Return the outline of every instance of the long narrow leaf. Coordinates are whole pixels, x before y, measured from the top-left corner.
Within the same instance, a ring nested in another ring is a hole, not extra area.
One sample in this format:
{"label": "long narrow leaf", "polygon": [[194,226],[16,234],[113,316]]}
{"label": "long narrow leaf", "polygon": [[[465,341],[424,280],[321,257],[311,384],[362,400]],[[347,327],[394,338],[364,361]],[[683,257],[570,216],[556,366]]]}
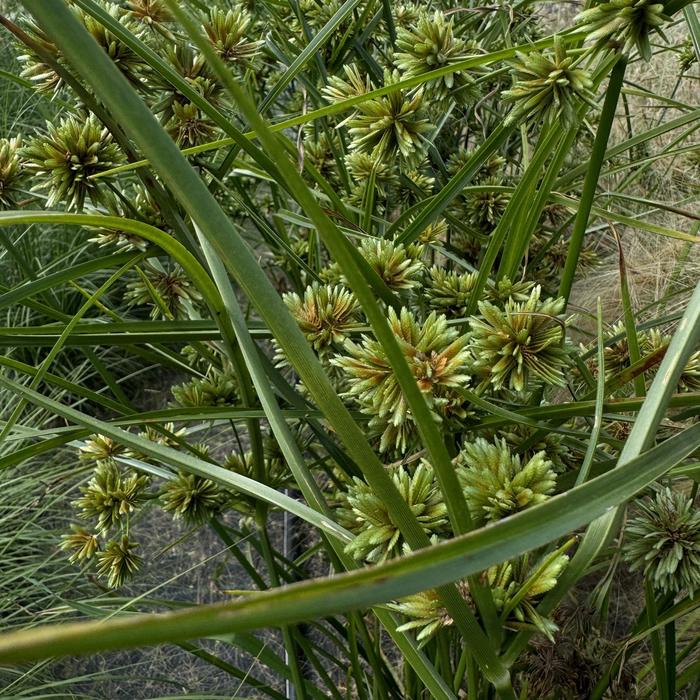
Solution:
{"label": "long narrow leaf", "polygon": [[142,616],[99,623],[92,622],[47,626],[0,635],[0,663],[15,663],[62,655],[88,653],[190,639],[225,632],[229,633],[291,623],[365,607],[400,597],[473,574],[556,539],[587,523],[635,495],[700,446],[700,424],[696,424],[657,447],[613,470],[542,504],[486,527],[385,564],[318,581],[297,584],[263,593],[240,601],[199,607],[175,613]]}

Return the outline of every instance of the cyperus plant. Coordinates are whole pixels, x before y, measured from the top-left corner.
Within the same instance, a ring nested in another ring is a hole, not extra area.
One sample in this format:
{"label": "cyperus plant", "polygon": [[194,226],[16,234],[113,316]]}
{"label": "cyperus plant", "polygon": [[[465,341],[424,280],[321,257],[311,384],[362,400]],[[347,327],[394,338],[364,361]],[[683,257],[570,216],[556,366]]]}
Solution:
{"label": "cyperus plant", "polygon": [[525,54],[517,54],[517,60],[513,64],[513,88],[502,93],[503,100],[515,102],[513,110],[508,117],[508,122],[515,122],[526,117],[552,125],[559,120],[566,125],[573,123],[576,118],[576,110],[582,100],[589,102],[595,107],[595,96],[592,91],[593,84],[590,76],[586,70],[576,66],[575,56],[569,54],[558,36],[554,42],[554,52],[532,52]]}
{"label": "cyperus plant", "polygon": [[95,205],[111,203],[113,196],[102,181],[92,180],[91,176],[110,169],[121,162],[123,157],[118,146],[107,129],[99,123],[96,117],[91,114],[86,116],[68,116],[56,124],[46,123],[46,135],[38,135],[27,143],[21,152],[29,172],[38,179],[32,189],[36,191],[47,191],[47,207],[51,207],[60,202],[65,202],[68,209],[82,210],[87,198]]}
{"label": "cyperus plant", "polygon": [[[20,43],[20,65],[1,65],[0,75],[30,108],[8,117],[0,148],[0,223],[3,227],[2,281],[0,468],[14,470],[2,486],[38,491],[32,505],[53,494],[46,563],[32,569],[38,547],[22,546],[24,529],[0,536],[0,549],[19,571],[0,579],[0,601],[16,579],[31,593],[2,618],[22,630],[0,634],[0,678],[13,662],[163,643],[175,643],[207,681],[182,679],[184,663],[160,674],[140,655],[148,675],[185,685],[189,694],[398,700],[616,696],[626,676],[625,697],[697,695],[697,640],[685,637],[697,613],[697,479],[700,298],[689,299],[697,264],[690,160],[699,121],[692,99],[693,62],[685,38],[698,47],[696,8],[683,0],[591,2],[570,27],[534,2],[499,3],[224,0],[182,3],[171,0],[25,0],[1,22]],[[39,663],[10,677],[11,693],[27,697],[51,693]],[[640,58],[682,66],[677,85],[662,89],[639,69]],[[125,686],[94,691],[106,697],[173,694],[172,688]],[[654,265],[664,266],[651,294],[642,283],[645,253],[653,249]],[[51,458],[62,466],[61,478],[32,478],[26,459],[44,469]],[[540,673],[552,644],[568,651],[548,657],[567,666]],[[623,587],[634,611],[611,618]],[[81,694],[84,686],[62,679],[58,693]],[[66,614],[104,619],[61,627]],[[583,610],[575,635],[565,609]],[[214,606],[182,604],[185,599],[212,600]],[[37,619],[60,625],[34,631]]]}
{"label": "cyperus plant", "polygon": [[496,521],[510,514],[544,501],[555,491],[556,477],[551,461],[547,459],[545,452],[538,452],[523,464],[519,455],[512,454],[504,439],[490,443],[481,437],[474,442],[465,444],[458,458],[457,474],[474,520],[479,523]]}
{"label": "cyperus plant", "polygon": [[485,375],[481,385],[491,384],[495,389],[509,388],[519,392],[528,389],[533,380],[543,380],[549,384],[564,384],[563,371],[567,364],[567,352],[563,346],[564,330],[562,321],[557,318],[564,306],[564,299],[540,300],[541,290],[539,286],[533,289],[527,301],[519,302],[509,299],[502,310],[486,300],[479,303],[480,317],[473,317],[470,323],[473,341],[474,366],[479,373]]}
{"label": "cyperus plant", "polygon": [[665,593],[675,594],[684,590],[692,595],[700,582],[700,512],[694,509],[693,500],[684,494],[665,487],[653,497],[638,501],[639,514],[631,520],[626,532],[627,538],[623,553],[633,569],[641,569],[651,580],[655,588]]}
{"label": "cyperus plant", "polygon": [[[398,315],[391,307],[388,312],[389,323],[421,392],[438,415],[458,415],[464,411],[457,389],[469,383],[467,337],[448,325],[446,317],[433,312],[421,324],[407,308],[402,308]],[[417,433],[410,409],[384,349],[379,342],[365,336],[360,345],[350,340],[345,345],[347,356],[339,356],[333,360],[351,379],[347,395],[357,400],[363,412],[371,416],[370,426],[381,433],[380,451],[391,449],[406,452]]]}

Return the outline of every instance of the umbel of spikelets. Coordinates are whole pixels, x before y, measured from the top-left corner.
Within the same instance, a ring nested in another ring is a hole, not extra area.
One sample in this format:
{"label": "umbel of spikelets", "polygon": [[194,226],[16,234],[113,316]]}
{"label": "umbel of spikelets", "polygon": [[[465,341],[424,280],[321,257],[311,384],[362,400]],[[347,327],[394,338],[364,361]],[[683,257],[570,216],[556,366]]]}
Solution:
{"label": "umbel of spikelets", "polygon": [[[390,162],[395,159],[409,169],[418,165],[424,157],[427,150],[427,142],[425,136],[431,128],[431,124],[425,115],[426,103],[422,88],[409,94],[406,90],[397,89],[387,95],[380,96],[366,101],[357,106],[357,111],[347,120],[348,132],[351,137],[350,147],[352,151],[364,152],[379,160]],[[386,85],[398,81],[400,75],[388,73],[385,77]]]}
{"label": "umbel of spikelets", "polygon": [[639,513],[630,520],[625,530],[624,555],[632,570],[641,569],[658,591],[671,594],[688,591],[692,596],[700,584],[700,511],[695,507],[691,498],[683,493],[666,488],[661,490],[653,497],[643,499],[637,502]]}
{"label": "umbel of spikelets", "polygon": [[[513,563],[507,562],[489,569],[481,574],[481,581],[491,590],[498,613],[507,610],[508,618],[519,624],[528,623],[550,637],[556,626],[536,612],[533,602],[555,586],[559,576],[569,561],[569,557],[560,550],[531,566],[524,558]],[[389,608],[406,617],[408,621],[397,627],[401,631],[414,630],[420,648],[439,632],[454,625],[454,620],[443,604],[436,589],[429,589],[388,604]],[[464,600],[473,608],[468,582],[458,581],[457,589]]]}
{"label": "umbel of spikelets", "polygon": [[340,344],[345,341],[348,331],[359,323],[359,305],[351,292],[340,285],[322,285],[314,283],[306,288],[303,297],[295,293],[284,294],[284,301],[311,345],[319,352],[323,351],[333,344]]}
{"label": "umbel of spikelets", "polygon": [[[396,65],[405,78],[421,75],[437,69],[453,65],[467,57],[468,53],[466,42],[454,36],[454,22],[452,18],[448,20],[440,10],[433,13],[421,12],[417,22],[409,27],[398,27],[396,45],[399,50],[394,57]],[[429,96],[434,99],[441,99],[449,95],[453,95],[456,90],[470,85],[474,83],[464,71],[453,71],[439,78],[433,79],[425,84]]]}
{"label": "umbel of spikelets", "polygon": [[250,40],[248,36],[251,26],[252,19],[249,13],[242,7],[237,7],[230,9],[212,8],[204,24],[204,29],[217,54],[225,61],[244,67],[252,67],[264,41],[258,40]]}
{"label": "umbel of spikelets", "polygon": [[626,54],[635,46],[646,61],[650,60],[652,52],[650,38],[653,32],[663,33],[661,27],[671,19],[665,12],[665,2],[654,2],[654,0],[613,0],[609,2],[600,2],[579,14],[575,19],[579,29],[588,32],[587,40],[599,47],[612,42],[616,43]]}
{"label": "umbel of spikelets", "polygon": [[181,518],[190,525],[200,525],[207,522],[221,511],[227,499],[226,493],[212,480],[191,473],[179,472],[176,476],[165,483],[161,493],[161,501],[163,510],[170,513],[177,519]]}
{"label": "umbel of spikelets", "polygon": [[112,462],[100,462],[96,468],[93,476],[85,487],[81,488],[82,495],[75,501],[75,506],[80,509],[80,517],[86,520],[94,521],[98,532],[103,534],[120,524],[122,520],[136,509],[146,498],[145,490],[149,483],[148,476],[131,471],[125,474]]}
{"label": "umbel of spikelets", "polygon": [[519,455],[512,452],[503,438],[490,442],[483,438],[478,438],[473,442],[465,444],[456,461],[456,471],[473,519],[478,524],[495,521],[548,499],[556,487],[556,475],[552,463],[542,450],[523,463]]}
{"label": "umbel of spikelets", "polygon": [[37,182],[32,191],[46,191],[48,195],[46,206],[50,208],[62,202],[69,209],[82,210],[87,198],[95,205],[111,203],[112,197],[102,181],[91,177],[119,165],[123,157],[109,132],[92,114],[88,116],[69,116],[56,123],[46,122],[46,133],[30,140],[21,152],[26,161],[26,169],[34,175]]}
{"label": "umbel of spikelets", "polygon": [[575,121],[577,108],[583,100],[595,107],[592,79],[586,70],[576,67],[574,56],[568,54],[563,44],[557,38],[553,51],[533,51],[528,53],[516,52],[516,58],[512,63],[513,87],[502,93],[502,99],[514,103],[514,108],[506,119],[506,123],[514,123],[525,117],[537,122],[542,121],[546,124],[562,123],[567,126]]}
{"label": "umbel of spikelets", "polygon": [[530,381],[534,378],[551,385],[564,385],[563,371],[568,362],[566,350],[562,347],[564,336],[564,327],[557,319],[564,307],[563,298],[540,301],[541,288],[537,285],[526,302],[507,301],[503,309],[485,301],[479,303],[480,316],[471,318],[472,333],[470,346],[475,357],[475,369],[486,376],[481,386],[490,384],[496,390],[507,388],[520,392],[528,388]]}
{"label": "umbel of spikelets", "polygon": [[[357,559],[369,562],[381,562],[399,554],[406,549],[406,543],[399,529],[390,517],[387,507],[383,500],[377,496],[369,484],[356,476],[347,490],[341,497],[350,512],[346,518],[357,537],[346,547],[347,552]],[[447,519],[446,507],[432,468],[427,462],[422,461],[413,474],[401,465],[391,473],[394,484],[427,535],[434,538],[446,531]]]}
{"label": "umbel of spikelets", "polygon": [[[467,337],[448,325],[446,317],[433,312],[421,324],[411,310],[403,308],[399,314],[389,308],[388,321],[416,381],[420,389],[434,408],[439,408],[441,403],[448,400],[443,392],[465,386],[470,380],[467,370],[470,356],[467,346]],[[346,340],[345,349],[348,355],[334,358],[332,362],[344,370],[351,380],[347,395],[357,400],[362,410],[374,418],[370,425],[383,428],[380,450],[384,451],[391,447],[405,451],[407,436],[405,430],[412,422],[407,403],[383,345],[369,336],[363,336],[361,344]]]}

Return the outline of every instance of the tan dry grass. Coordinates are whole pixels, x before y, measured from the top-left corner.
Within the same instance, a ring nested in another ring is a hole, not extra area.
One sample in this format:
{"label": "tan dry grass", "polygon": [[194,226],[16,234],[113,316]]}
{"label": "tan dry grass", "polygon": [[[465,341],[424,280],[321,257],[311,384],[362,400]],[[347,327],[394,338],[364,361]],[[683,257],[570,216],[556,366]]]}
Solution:
{"label": "tan dry grass", "polygon": [[[663,307],[668,314],[682,310],[700,276],[700,245],[692,244],[625,226],[615,226],[622,241],[633,307],[645,318],[644,309],[673,291],[686,290],[673,296]],[[629,195],[661,202],[699,215],[700,171],[686,154],[656,160],[626,191]],[[588,234],[598,238],[597,247],[603,253],[601,264],[574,287],[573,303],[591,312],[595,309],[598,296],[603,300],[606,321],[613,322],[621,318],[619,257],[610,227],[602,227],[599,231]],[[643,86],[652,92],[697,108],[700,76],[697,63],[680,80],[677,56],[674,51],[664,51],[649,64],[639,61],[628,66],[627,82]],[[626,95],[632,133],[637,134],[683,114],[680,109],[666,106],[655,98],[633,95]],[[612,201],[599,197],[597,204],[631,216],[643,214],[645,220],[684,232],[698,234],[698,221],[677,214],[619,200]],[[651,141],[638,157],[659,153],[681,135],[684,130],[675,130]],[[622,102],[610,143],[618,143],[630,136]],[[686,35],[685,24],[675,26],[668,34],[670,47],[679,47]],[[611,190],[622,183],[628,171],[602,182]],[[700,135],[693,134],[677,147],[700,142]],[[656,307],[651,313],[658,316]]]}

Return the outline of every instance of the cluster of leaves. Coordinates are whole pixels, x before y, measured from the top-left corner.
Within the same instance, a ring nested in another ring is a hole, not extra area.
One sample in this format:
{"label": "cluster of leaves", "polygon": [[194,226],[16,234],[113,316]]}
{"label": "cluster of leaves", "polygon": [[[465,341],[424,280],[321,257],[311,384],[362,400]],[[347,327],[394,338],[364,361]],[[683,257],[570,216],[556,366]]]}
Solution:
{"label": "cluster of leaves", "polygon": [[[589,422],[574,412],[541,427],[521,411],[596,397],[596,379],[604,373],[603,398],[635,396],[651,382],[670,338],[660,331],[614,326],[603,337],[602,367],[595,343],[578,347],[571,339],[581,320],[567,310],[570,269],[581,278],[598,262],[594,244],[575,241],[569,208],[548,196],[566,158],[585,162],[591,154],[588,128],[598,124],[603,85],[615,61],[651,56],[651,39],[662,38],[669,3],[628,0],[595,3],[575,20],[586,41],[570,31],[537,45],[541,25],[529,2],[518,3],[510,16],[497,7],[463,12],[454,2],[358,3],[348,12],[336,2],[216,4],[193,19],[208,48],[276,124],[295,116],[281,138],[318,203],[339,223],[343,249],[363,273],[393,342],[380,338],[376,319],[352,276],[332,255],[325,234],[297,203],[287,187],[260,169],[267,156],[242,145],[243,121],[218,69],[178,23],[170,3],[163,0],[75,1],[70,10],[138,92],[176,144],[189,153],[226,214],[247,238],[342,402],[359,421],[392,489],[432,545],[459,536],[443,477],[446,465],[472,526],[486,526],[540,504],[571,486],[584,462],[590,467]],[[36,206],[128,218],[163,232],[205,261],[175,193],[140,163],[132,140],[87,89],[43,28],[25,18],[10,26],[24,46],[23,77],[67,107],[37,134],[0,140],[0,207]],[[79,522],[61,541],[72,562],[95,569],[111,588],[123,586],[138,570],[138,518],[156,506],[193,528],[237,514],[265,539],[261,501],[211,479],[158,463],[153,457],[96,433],[80,447],[80,457],[93,471],[75,504]],[[147,329],[159,328],[178,351],[148,344],[185,374],[172,385],[172,406],[198,419],[257,406],[237,348],[206,335],[211,301],[188,270],[132,231],[120,230],[93,226],[92,246],[133,254],[133,268],[119,281],[125,316]],[[297,411],[294,440],[312,470],[314,487],[348,537],[342,553],[358,565],[382,563],[411,551],[410,537],[371,477],[344,453],[340,441],[314,413],[313,395],[282,342],[258,345],[284,408]],[[692,594],[700,579],[700,529],[691,499],[669,490],[639,503],[639,515],[627,525],[624,556],[633,570],[641,568],[660,594]],[[567,567],[571,539],[537,553],[503,562],[456,586],[466,607],[484,624],[483,589],[507,633],[540,632],[553,639],[556,622],[536,609]],[[221,432],[212,443],[193,443],[189,429],[169,423],[145,423],[139,436],[278,490],[303,486],[290,469],[282,440],[248,412],[244,431],[230,423],[237,451],[220,450]],[[397,632],[414,632],[420,645],[454,639],[455,620],[439,591],[429,590],[387,604],[402,620]],[[600,468],[621,452],[620,423],[608,419],[594,437],[593,453]],[[450,457],[445,466],[428,447],[425,420],[405,385],[412,378]],[[677,386],[679,394],[700,391],[700,350],[691,356]],[[323,38],[314,54],[318,68],[288,73],[312,36]],[[503,50],[507,58],[487,66],[481,57]],[[96,306],[96,320],[122,320]],[[176,337],[179,328],[194,329],[192,341]],[[683,57],[685,71],[693,65],[692,51]],[[248,323],[264,332],[251,310]]]}

